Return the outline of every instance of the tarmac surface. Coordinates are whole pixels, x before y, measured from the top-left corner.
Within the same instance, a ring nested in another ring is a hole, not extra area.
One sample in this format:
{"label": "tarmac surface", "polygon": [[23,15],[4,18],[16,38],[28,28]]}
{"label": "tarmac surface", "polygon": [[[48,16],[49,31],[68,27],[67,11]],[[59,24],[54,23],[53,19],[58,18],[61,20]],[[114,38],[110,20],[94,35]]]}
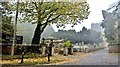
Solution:
{"label": "tarmac surface", "polygon": [[99,50],[94,52],[88,56],[84,58],[80,59],[78,57],[79,61],[74,63],[74,62],[66,64],[63,65],[118,65],[119,63],[118,59],[119,61],[119,56],[117,55],[113,55],[109,53],[108,52],[108,48],[104,48],[106,49]]}

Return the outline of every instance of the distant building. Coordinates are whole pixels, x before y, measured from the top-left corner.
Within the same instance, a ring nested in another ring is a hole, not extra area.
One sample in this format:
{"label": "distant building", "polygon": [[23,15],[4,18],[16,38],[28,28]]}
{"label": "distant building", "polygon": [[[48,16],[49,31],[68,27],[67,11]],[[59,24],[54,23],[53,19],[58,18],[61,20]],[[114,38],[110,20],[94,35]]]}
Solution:
{"label": "distant building", "polygon": [[103,30],[101,26],[101,23],[92,23],[91,25],[91,29],[97,31],[95,32],[99,32],[103,33]]}

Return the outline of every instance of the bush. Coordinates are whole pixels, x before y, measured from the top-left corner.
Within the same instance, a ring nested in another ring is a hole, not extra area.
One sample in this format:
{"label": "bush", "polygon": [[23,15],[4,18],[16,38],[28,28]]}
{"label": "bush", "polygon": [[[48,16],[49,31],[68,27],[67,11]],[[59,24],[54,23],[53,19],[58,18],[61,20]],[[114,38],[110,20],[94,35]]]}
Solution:
{"label": "bush", "polygon": [[70,47],[73,48],[74,46],[74,44],[71,44]]}
{"label": "bush", "polygon": [[65,47],[69,47],[70,46],[70,42],[71,41],[67,40],[64,45]]}

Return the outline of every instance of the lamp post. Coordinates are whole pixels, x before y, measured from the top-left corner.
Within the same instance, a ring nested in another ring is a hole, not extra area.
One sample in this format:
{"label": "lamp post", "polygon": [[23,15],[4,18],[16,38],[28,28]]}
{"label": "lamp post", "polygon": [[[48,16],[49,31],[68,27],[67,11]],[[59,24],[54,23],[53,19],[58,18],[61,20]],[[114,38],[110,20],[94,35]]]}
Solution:
{"label": "lamp post", "polygon": [[[0,30],[2,31],[2,8],[0,6]],[[2,51],[2,46],[1,48],[2,44],[1,42],[0,45],[0,51]],[[2,38],[2,33],[1,31],[0,34],[0,38]],[[0,54],[1,58],[2,56],[2,54]]]}
{"label": "lamp post", "polygon": [[48,57],[48,65],[50,62],[50,47],[48,45],[48,51],[47,49]]}
{"label": "lamp post", "polygon": [[48,65],[50,62],[50,56],[52,56],[52,51],[53,39],[51,39],[49,44],[48,47]]}
{"label": "lamp post", "polygon": [[11,60],[13,60],[14,50],[14,45],[16,45],[16,33],[17,23],[18,13],[19,1],[19,0],[17,2],[16,13],[15,24],[14,28],[13,41],[11,54]]}
{"label": "lamp post", "polygon": [[[48,49],[48,65],[50,62],[50,52]],[[49,49],[49,47],[47,48]]]}
{"label": "lamp post", "polygon": [[[2,25],[2,8],[0,6],[0,22]],[[1,27],[2,27],[2,26],[1,25]]]}
{"label": "lamp post", "polygon": [[25,55],[24,50],[25,50],[24,46],[22,46],[21,53],[22,53],[21,64],[25,61],[23,61],[24,57],[24,53]]}

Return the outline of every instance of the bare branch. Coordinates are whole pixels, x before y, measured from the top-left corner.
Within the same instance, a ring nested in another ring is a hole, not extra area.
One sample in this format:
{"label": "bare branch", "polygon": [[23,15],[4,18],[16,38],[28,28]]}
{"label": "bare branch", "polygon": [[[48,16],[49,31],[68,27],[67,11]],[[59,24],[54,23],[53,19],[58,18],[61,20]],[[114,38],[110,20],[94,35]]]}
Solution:
{"label": "bare branch", "polygon": [[50,19],[53,14],[51,13],[44,24],[41,25],[44,25],[42,29],[43,32],[45,28],[48,24],[48,20]]}
{"label": "bare branch", "polygon": [[46,18],[47,16],[48,15],[53,12],[58,10],[58,8],[57,8],[53,10],[49,10],[51,11],[47,13],[42,19]]}
{"label": "bare branch", "polygon": [[38,7],[36,2],[33,2],[35,6],[37,11],[38,11]]}
{"label": "bare branch", "polygon": [[62,14],[60,14],[54,18],[50,20],[47,21],[50,22],[60,17]]}

